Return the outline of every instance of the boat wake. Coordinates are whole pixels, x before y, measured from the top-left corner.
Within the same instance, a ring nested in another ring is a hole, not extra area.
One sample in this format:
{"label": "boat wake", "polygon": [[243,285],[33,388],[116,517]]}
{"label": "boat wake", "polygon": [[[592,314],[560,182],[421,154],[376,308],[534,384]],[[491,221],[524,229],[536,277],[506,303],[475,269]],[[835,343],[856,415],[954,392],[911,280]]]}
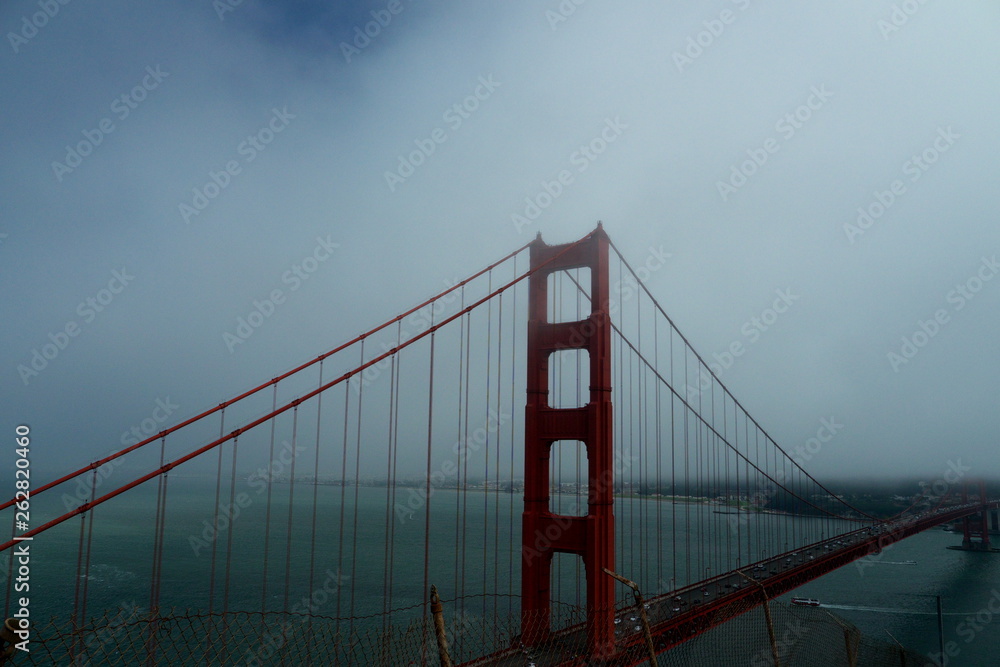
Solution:
{"label": "boat wake", "polygon": [[[862,606],[848,605],[828,604],[824,603],[820,605],[822,608],[851,611],[859,611],[881,613],[934,616],[938,615],[936,611],[917,611],[899,608],[885,608]],[[968,616],[968,613],[960,612],[944,612],[943,616]]]}

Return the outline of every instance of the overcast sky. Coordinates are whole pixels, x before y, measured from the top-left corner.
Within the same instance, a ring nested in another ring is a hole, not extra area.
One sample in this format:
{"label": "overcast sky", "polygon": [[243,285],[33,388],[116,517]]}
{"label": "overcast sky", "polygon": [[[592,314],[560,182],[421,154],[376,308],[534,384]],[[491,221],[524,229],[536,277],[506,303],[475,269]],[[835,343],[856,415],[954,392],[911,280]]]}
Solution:
{"label": "overcast sky", "polygon": [[[799,0],[459,2],[425,0],[363,3],[194,1],[148,3],[11,0],[0,5],[2,91],[0,245],[4,433],[31,424],[35,464],[57,472],[74,468],[117,447],[122,432],[171,404],[169,422],[196,414],[383,321],[528,241],[539,230],[551,244],[577,239],[599,221],[635,265],[657,250],[671,255],[646,283],[702,355],[710,359],[740,342],[743,352],[719,376],[778,442],[794,451],[831,419],[843,426],[805,465],[819,477],[891,473],[941,477],[955,460],[992,474],[998,472],[1000,284],[1000,190],[997,186],[1000,6],[988,0],[947,3],[881,0],[804,3]],[[235,347],[224,336],[276,287],[288,298],[250,338]],[[537,214],[529,206],[564,169],[571,175],[559,195]],[[312,255],[316,270],[298,283],[286,273]],[[765,311],[783,296],[784,311],[774,319]]]}

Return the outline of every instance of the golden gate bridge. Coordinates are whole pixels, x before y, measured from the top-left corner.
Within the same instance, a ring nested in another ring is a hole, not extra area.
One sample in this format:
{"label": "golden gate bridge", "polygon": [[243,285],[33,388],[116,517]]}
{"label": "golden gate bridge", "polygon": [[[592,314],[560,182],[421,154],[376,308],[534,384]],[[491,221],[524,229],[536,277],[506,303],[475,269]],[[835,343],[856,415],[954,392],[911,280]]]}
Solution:
{"label": "golden gate bridge", "polygon": [[[714,374],[600,226],[572,244],[546,245],[541,236],[420,304],[284,373],[154,435],[14,497],[0,507],[11,515],[11,537],[0,549],[11,556],[30,547],[36,563],[30,624],[16,585],[18,558],[7,559],[5,653],[15,664],[295,664],[635,665],[654,661],[656,656],[814,579],[926,529],[962,520],[964,550],[990,552],[988,519],[999,508],[982,487],[952,484],[942,497],[918,497],[908,509],[889,519],[865,513],[818,481],[781,447]],[[116,614],[102,577],[125,559],[122,539],[143,556],[129,561],[130,584],[144,596],[126,615]],[[32,651],[18,652],[14,643],[27,636]]]}

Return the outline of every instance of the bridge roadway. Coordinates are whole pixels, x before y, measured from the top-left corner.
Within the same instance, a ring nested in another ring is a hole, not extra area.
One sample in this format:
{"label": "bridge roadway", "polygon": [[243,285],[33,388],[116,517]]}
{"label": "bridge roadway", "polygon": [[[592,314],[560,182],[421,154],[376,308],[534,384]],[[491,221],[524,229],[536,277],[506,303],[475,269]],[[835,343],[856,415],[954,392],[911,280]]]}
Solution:
{"label": "bridge roadway", "polygon": [[[648,600],[645,605],[656,650],[659,653],[748,611],[764,602],[784,594],[812,580],[924,530],[976,513],[984,507],[979,501],[915,514],[843,534],[751,564],[745,567]],[[598,664],[586,657],[586,628],[582,623],[554,632],[546,645],[535,647],[516,646],[466,663],[461,667],[534,667],[591,665],[628,666],[646,662],[646,650],[637,611],[633,606],[617,611],[615,617],[617,650],[616,657]],[[985,507],[997,510],[1000,501],[991,501]]]}

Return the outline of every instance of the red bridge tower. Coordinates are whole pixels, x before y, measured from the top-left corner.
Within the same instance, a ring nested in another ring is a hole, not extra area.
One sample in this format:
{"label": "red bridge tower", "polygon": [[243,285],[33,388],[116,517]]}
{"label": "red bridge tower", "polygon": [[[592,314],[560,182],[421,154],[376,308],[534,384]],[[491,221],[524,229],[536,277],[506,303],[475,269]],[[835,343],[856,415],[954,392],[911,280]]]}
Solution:
{"label": "red bridge tower", "polygon": [[[593,233],[576,244],[547,246],[539,235],[530,248],[529,317],[527,335],[527,396],[525,426],[525,482],[522,539],[522,642],[528,647],[545,641],[551,633],[551,566],[554,552],[574,553],[584,560],[587,589],[587,639],[589,656],[600,659],[614,653],[614,580],[602,570],[614,570],[613,468],[609,294],[609,240],[600,223]],[[582,441],[586,447],[588,466],[588,513],[584,516],[553,515],[549,504],[551,444],[563,440]],[[586,350],[589,355],[589,403],[579,408],[552,408],[549,401],[549,360],[551,353],[570,349]],[[585,319],[573,322],[551,323],[547,321],[547,278],[552,272],[585,267],[590,269],[591,314]]]}

